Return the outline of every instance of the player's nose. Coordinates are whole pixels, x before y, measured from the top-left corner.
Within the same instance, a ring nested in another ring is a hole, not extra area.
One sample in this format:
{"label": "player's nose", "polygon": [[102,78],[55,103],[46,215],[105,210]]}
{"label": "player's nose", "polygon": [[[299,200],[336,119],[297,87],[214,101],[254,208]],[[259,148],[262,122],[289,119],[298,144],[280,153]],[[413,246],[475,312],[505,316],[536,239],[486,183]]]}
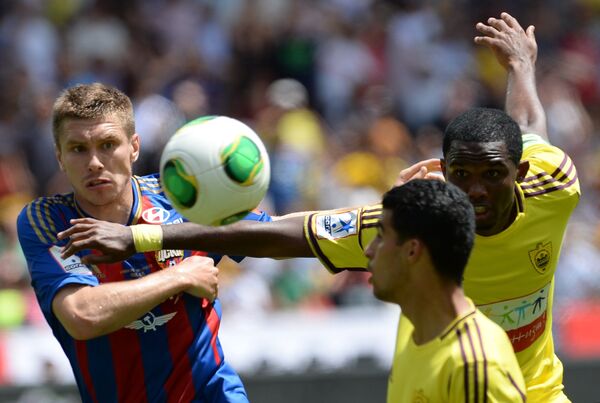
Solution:
{"label": "player's nose", "polygon": [[102,170],[104,166],[104,165],[98,155],[94,153],[92,153],[88,162],[88,169],[89,171],[93,171]]}

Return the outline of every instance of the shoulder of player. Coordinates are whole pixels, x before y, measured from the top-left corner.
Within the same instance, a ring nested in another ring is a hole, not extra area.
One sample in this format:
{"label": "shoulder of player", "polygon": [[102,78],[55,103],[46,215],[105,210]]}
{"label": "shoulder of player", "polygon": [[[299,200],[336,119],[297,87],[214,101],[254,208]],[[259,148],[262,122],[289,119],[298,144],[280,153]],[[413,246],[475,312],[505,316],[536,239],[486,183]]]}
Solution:
{"label": "shoulder of player", "polygon": [[151,175],[139,176],[134,176],[134,182],[138,184],[139,189],[142,194],[162,194],[163,192],[160,181],[160,174],[149,174]]}
{"label": "shoulder of player", "polygon": [[72,192],[67,194],[61,194],[50,196],[39,197],[26,204],[21,211],[19,216],[21,220],[21,217],[31,220],[35,218],[43,218],[46,220],[50,220],[54,219],[55,215],[65,210],[74,210],[76,207]]}
{"label": "shoulder of player", "polygon": [[545,195],[550,193],[579,194],[579,184],[577,171],[575,165],[570,157],[563,151],[557,147],[544,143],[537,143],[526,148],[523,155],[523,159],[529,162],[529,169],[525,177],[519,184],[526,198]]}
{"label": "shoulder of player", "polygon": [[512,354],[512,347],[505,332],[497,325],[478,310],[465,317],[448,330],[442,337],[447,338],[456,345],[453,347],[455,359],[459,365],[469,365],[474,362],[487,363],[504,361],[503,356],[507,351]]}
{"label": "shoulder of player", "polygon": [[45,243],[57,243],[56,234],[68,227],[68,220],[73,217],[77,216],[75,202],[72,193],[50,196],[40,197],[33,200],[23,207],[17,220],[17,229],[20,236],[31,233],[40,240]]}
{"label": "shoulder of player", "polygon": [[453,332],[453,359],[451,375],[458,387],[476,382],[477,386],[486,390],[485,395],[501,397],[511,396],[516,399],[524,397],[524,386],[519,366],[512,347],[506,333],[496,324],[478,310],[472,315],[468,316],[457,325]]}

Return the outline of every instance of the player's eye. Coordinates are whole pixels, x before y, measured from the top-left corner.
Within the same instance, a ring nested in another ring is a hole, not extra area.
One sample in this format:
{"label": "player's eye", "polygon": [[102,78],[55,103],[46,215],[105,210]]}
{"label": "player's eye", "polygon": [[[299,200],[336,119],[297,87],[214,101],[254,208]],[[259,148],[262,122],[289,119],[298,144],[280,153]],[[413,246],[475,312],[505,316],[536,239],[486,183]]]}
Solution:
{"label": "player's eye", "polygon": [[487,171],[486,174],[488,178],[497,179],[501,177],[502,176],[502,172],[501,171],[496,169],[492,169]]}
{"label": "player's eye", "polygon": [[468,176],[468,172],[466,170],[462,169],[457,169],[453,172],[455,176],[463,178]]}
{"label": "player's eye", "polygon": [[75,145],[70,148],[70,149],[72,152],[79,153],[84,151],[86,149],[83,146],[79,145]]}
{"label": "player's eye", "polygon": [[106,142],[102,144],[102,148],[105,150],[110,150],[114,148],[114,143],[112,142]]}

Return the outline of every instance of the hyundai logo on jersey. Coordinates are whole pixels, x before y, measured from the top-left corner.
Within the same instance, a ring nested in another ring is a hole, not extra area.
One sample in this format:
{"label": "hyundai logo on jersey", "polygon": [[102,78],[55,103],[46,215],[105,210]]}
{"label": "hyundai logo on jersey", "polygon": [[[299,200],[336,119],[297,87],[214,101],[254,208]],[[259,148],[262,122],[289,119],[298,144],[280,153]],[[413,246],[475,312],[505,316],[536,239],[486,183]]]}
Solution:
{"label": "hyundai logo on jersey", "polygon": [[154,224],[160,224],[168,220],[170,216],[169,211],[159,207],[153,207],[146,210],[142,213],[142,217],[147,223]]}

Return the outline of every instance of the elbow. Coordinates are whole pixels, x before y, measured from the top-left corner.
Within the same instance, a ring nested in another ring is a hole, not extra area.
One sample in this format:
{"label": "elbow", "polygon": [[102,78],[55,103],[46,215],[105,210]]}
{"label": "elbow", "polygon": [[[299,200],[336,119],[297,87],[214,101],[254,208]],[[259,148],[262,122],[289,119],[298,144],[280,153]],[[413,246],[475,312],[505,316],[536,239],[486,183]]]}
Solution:
{"label": "elbow", "polygon": [[66,330],[72,338],[79,341],[83,341],[92,339],[98,337],[102,335],[102,333],[95,330],[94,326],[84,321],[75,321],[67,325],[63,324]]}
{"label": "elbow", "polygon": [[70,312],[68,317],[58,318],[65,329],[73,339],[82,341],[92,339],[102,335],[104,333],[99,330],[98,321],[89,315],[86,315],[82,312]]}
{"label": "elbow", "polygon": [[102,331],[98,313],[87,303],[79,298],[72,296],[69,298],[63,298],[58,301],[55,299],[53,306],[55,315],[69,335],[76,340],[88,340],[100,336],[106,332]]}

